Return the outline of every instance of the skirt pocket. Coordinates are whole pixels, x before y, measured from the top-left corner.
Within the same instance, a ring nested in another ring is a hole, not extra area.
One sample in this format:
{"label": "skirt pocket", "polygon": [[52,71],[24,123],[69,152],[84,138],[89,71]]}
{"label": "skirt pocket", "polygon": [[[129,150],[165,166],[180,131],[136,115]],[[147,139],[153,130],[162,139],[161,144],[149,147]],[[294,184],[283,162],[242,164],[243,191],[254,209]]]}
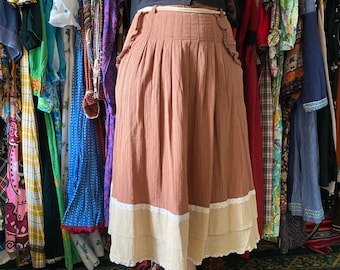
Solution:
{"label": "skirt pocket", "polygon": [[241,66],[241,62],[239,58],[239,54],[236,49],[236,42],[233,36],[230,24],[228,20],[225,16],[219,15],[217,15],[216,18],[218,26],[219,26],[223,33],[223,41],[224,45],[227,50],[227,51],[232,58],[235,63]]}

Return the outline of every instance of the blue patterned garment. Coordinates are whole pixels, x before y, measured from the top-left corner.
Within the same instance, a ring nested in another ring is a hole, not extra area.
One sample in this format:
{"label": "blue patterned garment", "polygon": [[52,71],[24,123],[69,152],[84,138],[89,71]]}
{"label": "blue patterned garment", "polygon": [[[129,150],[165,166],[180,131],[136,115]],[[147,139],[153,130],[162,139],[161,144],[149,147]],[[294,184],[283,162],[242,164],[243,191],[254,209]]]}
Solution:
{"label": "blue patterned garment", "polygon": [[104,221],[103,208],[103,180],[104,170],[101,159],[96,136],[95,122],[87,118],[82,107],[82,100],[85,93],[83,67],[83,49],[81,39],[81,32],[77,30],[75,39],[75,50],[74,67],[72,91],[72,98],[70,118],[69,143],[69,167],[68,178],[65,189],[66,197],[66,209],[62,226],[72,233],[86,233],[93,232],[94,230],[103,228]]}

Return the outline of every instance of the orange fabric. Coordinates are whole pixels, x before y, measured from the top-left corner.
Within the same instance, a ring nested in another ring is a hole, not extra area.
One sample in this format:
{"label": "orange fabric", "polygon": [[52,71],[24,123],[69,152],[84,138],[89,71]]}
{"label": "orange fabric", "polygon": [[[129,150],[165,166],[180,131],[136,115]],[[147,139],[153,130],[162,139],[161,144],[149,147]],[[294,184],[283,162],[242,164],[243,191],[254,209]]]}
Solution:
{"label": "orange fabric", "polygon": [[[159,16],[161,27],[152,27],[152,21],[149,15],[141,15],[136,25],[142,25],[147,33],[140,35],[130,35],[127,40],[128,48],[135,48],[124,52],[123,58],[126,62],[120,68],[117,80],[116,97],[117,101],[117,118],[115,138],[113,179],[117,179],[113,195],[123,203],[142,203],[147,202],[159,207],[165,208],[176,214],[182,214],[188,211],[188,203],[208,207],[210,203],[245,196],[253,187],[248,145],[246,115],[243,95],[242,72],[230,26],[226,20],[220,20],[220,27],[216,22],[216,17],[193,14],[186,15],[178,14],[179,22],[170,19],[171,12],[163,19]],[[207,27],[210,31],[202,31],[203,27]],[[199,59],[193,59],[191,55],[197,55]],[[187,24],[192,28],[181,28]],[[134,183],[136,175],[140,180]],[[199,26],[192,24],[194,20]],[[118,179],[124,179],[122,183]]]}
{"label": "orange fabric", "polygon": [[257,223],[256,201],[250,160],[246,114],[243,92],[242,71],[231,27],[226,16],[168,11],[154,10],[148,13],[138,13],[135,17],[119,60],[116,93],[116,121],[109,231],[112,237],[110,260],[129,266],[148,257],[166,269],[186,269],[188,258],[199,265],[205,257],[226,255],[232,252],[242,253],[255,247],[259,237]]}

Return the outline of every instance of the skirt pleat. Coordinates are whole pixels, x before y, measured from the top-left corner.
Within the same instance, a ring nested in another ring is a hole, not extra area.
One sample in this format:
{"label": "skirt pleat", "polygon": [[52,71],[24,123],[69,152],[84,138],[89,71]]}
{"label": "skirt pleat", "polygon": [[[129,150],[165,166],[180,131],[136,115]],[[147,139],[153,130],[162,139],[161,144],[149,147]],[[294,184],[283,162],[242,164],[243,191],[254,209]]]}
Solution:
{"label": "skirt pleat", "polygon": [[119,65],[116,92],[117,106],[109,230],[112,242],[110,254],[111,261],[131,266],[144,259],[153,259],[166,269],[186,269],[187,258],[199,265],[205,257],[226,255],[232,252],[243,253],[256,247],[258,240],[256,201],[250,162],[245,108],[243,96],[242,71],[237,55],[231,29],[226,17],[222,15],[202,14],[153,10],[148,13],[138,13],[134,19],[118,61]]}

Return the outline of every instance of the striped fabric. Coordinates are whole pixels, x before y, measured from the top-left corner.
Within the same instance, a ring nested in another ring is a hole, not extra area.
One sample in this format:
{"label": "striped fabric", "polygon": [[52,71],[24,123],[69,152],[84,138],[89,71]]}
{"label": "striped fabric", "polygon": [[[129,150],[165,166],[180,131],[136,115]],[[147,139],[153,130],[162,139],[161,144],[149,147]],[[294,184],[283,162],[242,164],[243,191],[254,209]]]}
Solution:
{"label": "striped fabric", "polygon": [[271,88],[271,78],[269,62],[269,54],[268,50],[264,50],[261,54],[261,70],[259,78],[259,86],[261,109],[262,132],[263,134],[262,138],[263,140],[263,155],[264,177],[264,225],[268,224],[271,220],[272,208],[272,198],[273,176],[273,110],[273,101]]}
{"label": "striped fabric", "polygon": [[[276,72],[273,76],[272,84],[273,106],[274,110],[273,119],[274,134],[273,149],[273,162],[272,195],[272,208],[270,221],[264,226],[264,237],[269,239],[271,238],[275,238],[279,236],[280,222],[280,202],[281,186],[280,182],[281,176],[281,163],[282,133],[282,119],[281,108],[279,102],[279,95],[282,78],[283,58],[283,53],[276,51],[277,66],[275,68]],[[277,50],[274,46],[272,49]]]}
{"label": "striped fabric", "polygon": [[114,139],[113,168],[109,223],[108,231],[111,236],[110,261],[128,266],[132,266],[148,257],[167,270],[187,269],[187,259],[199,266],[204,258],[221,256],[234,252],[242,254],[253,249],[260,238],[257,223],[256,196],[253,183],[247,129],[246,107],[244,102],[242,72],[231,27],[226,16],[185,12],[158,10],[156,6],[152,11],[147,13],[139,12],[134,18],[118,60],[119,64],[115,96],[117,102],[115,135]]}
{"label": "striped fabric", "polygon": [[36,126],[30,79],[29,72],[28,54],[25,49],[20,63],[22,98],[22,135],[23,157],[23,161],[25,180],[28,209],[28,219],[29,237],[31,252],[32,264],[34,268],[44,268],[46,264],[44,249],[45,244],[44,237],[44,227],[42,195],[41,178],[39,156],[38,140],[36,130]]}
{"label": "striped fabric", "polygon": [[272,200],[273,204],[272,219],[270,226],[271,230],[270,237],[278,237],[279,235],[281,221],[280,220],[280,213],[281,199],[280,194],[287,194],[282,191],[281,180],[281,172],[282,158],[281,154],[282,144],[282,114],[281,107],[279,103],[279,97],[280,89],[282,81],[282,75],[284,55],[283,52],[279,52],[277,58],[278,63],[277,68],[277,76],[273,79],[272,90],[274,105],[274,151],[273,160],[274,164],[273,169],[273,189],[272,194],[273,198]]}
{"label": "striped fabric", "polygon": [[280,183],[281,171],[281,156],[282,134],[282,127],[281,108],[279,102],[279,96],[282,79],[282,72],[284,55],[279,50],[279,40],[280,34],[274,30],[279,28],[280,8],[280,0],[273,1],[273,6],[271,10],[271,31],[268,38],[270,67],[272,79],[272,95],[273,101],[272,101],[274,113],[273,114],[273,155],[272,202],[272,208],[270,221],[264,226],[264,237],[269,239],[279,237],[280,219],[280,201],[281,187]]}

